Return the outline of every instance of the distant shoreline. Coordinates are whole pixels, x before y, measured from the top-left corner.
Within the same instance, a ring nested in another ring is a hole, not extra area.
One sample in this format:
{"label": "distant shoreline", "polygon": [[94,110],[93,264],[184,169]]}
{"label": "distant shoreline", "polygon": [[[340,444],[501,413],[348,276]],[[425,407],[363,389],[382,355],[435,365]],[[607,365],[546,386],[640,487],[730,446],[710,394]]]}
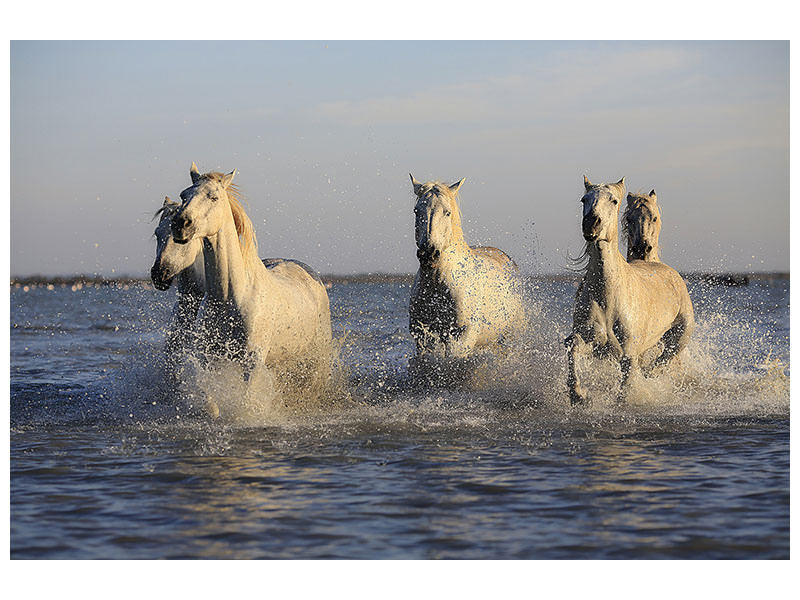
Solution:
{"label": "distant shoreline", "polygon": [[[127,276],[109,277],[90,275],[50,276],[32,275],[11,277],[10,287],[36,286],[71,287],[78,289],[85,287],[115,287],[122,288],[129,286],[151,287],[150,278]],[[681,274],[689,281],[705,281],[710,284],[727,285],[746,285],[751,281],[790,280],[790,272],[687,272]],[[378,283],[411,284],[415,274],[381,273],[363,273],[346,275],[336,274],[321,275],[322,279],[326,284],[342,285],[352,283]],[[531,280],[562,281],[565,282],[580,280],[580,273],[567,272],[563,273],[531,274],[525,277]]]}

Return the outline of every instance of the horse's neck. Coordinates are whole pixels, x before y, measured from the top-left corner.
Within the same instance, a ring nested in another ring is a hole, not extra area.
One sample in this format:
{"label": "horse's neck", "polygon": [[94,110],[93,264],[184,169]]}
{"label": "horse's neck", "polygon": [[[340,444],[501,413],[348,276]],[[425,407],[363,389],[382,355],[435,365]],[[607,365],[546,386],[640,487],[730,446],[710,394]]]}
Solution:
{"label": "horse's neck", "polygon": [[592,294],[605,297],[615,288],[617,283],[624,277],[627,266],[627,262],[620,252],[616,238],[612,236],[613,242],[592,242],[589,247],[589,262],[587,267],[586,280],[589,285],[589,289]]}
{"label": "horse's neck", "polygon": [[203,240],[203,253],[205,268],[205,283],[206,293],[211,300],[227,301],[232,300],[238,303],[245,297],[250,286],[251,276],[245,267],[246,263],[242,253],[234,223],[232,218],[226,222],[218,233]]}
{"label": "horse's neck", "polygon": [[[196,317],[205,292],[204,277],[197,269],[197,264],[183,270],[177,277],[177,301],[174,313],[174,324],[181,326],[185,325],[194,321]],[[198,255],[198,261],[202,259],[202,253]]]}
{"label": "horse's neck", "polygon": [[632,236],[628,235],[626,243],[627,248],[626,255],[626,261],[630,261],[635,258],[633,254],[634,252]]}
{"label": "horse's neck", "polygon": [[447,249],[441,252],[436,264],[431,270],[432,274],[441,279],[442,278],[463,266],[467,257],[474,253],[464,240],[463,236],[455,237]]}
{"label": "horse's neck", "polygon": [[460,225],[455,225],[453,227],[450,247],[455,249],[458,252],[470,252],[471,250],[469,246],[464,239],[463,230]]}
{"label": "horse's neck", "polygon": [[193,265],[183,270],[178,276],[177,287],[179,294],[189,296],[202,297],[205,292],[205,269],[203,257],[203,253],[199,252]]}

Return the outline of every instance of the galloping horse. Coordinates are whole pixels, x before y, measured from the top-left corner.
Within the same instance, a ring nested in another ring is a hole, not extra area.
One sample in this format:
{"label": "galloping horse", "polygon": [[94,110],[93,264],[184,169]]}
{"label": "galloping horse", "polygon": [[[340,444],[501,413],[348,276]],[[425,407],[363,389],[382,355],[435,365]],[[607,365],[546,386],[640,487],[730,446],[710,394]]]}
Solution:
{"label": "galloping horse", "polygon": [[[171,287],[173,280],[177,278],[177,300],[175,304],[166,337],[166,349],[168,353],[173,353],[187,347],[187,341],[205,293],[205,268],[202,251],[202,242],[199,238],[185,244],[176,243],[172,237],[171,220],[181,207],[180,203],[171,201],[169,197],[165,197],[164,205],[155,213],[160,219],[154,233],[156,240],[156,257],[151,270],[151,279],[155,288],[161,291],[166,291]],[[294,259],[272,258],[263,258],[262,262],[266,268],[271,269],[284,262],[292,262],[302,267],[320,282],[319,276],[307,265]]]}
{"label": "galloping horse", "polygon": [[667,363],[686,346],[694,328],[694,313],[685,282],[675,270],[661,262],[625,261],[619,251],[618,228],[619,204],[625,194],[624,178],[617,183],[594,185],[584,176],[585,193],[581,199],[583,206],[582,232],[586,242],[584,254],[589,257],[583,280],[576,295],[572,333],[564,340],[568,350],[568,386],[571,403],[584,403],[586,395],[577,377],[575,362],[576,354],[591,347],[596,355],[613,355],[620,363],[622,376],[618,399],[623,400],[627,392],[630,375],[638,368],[641,355],[658,344],[663,350],[656,360],[657,365]]}
{"label": "galloping horse", "polygon": [[292,260],[272,259],[268,268],[259,258],[253,224],[238,201],[239,193],[232,183],[234,172],[226,174],[214,172],[200,174],[193,162],[189,173],[193,184],[181,193],[182,207],[172,218],[171,227],[174,241],[179,244],[189,244],[201,240],[205,271],[205,298],[197,321],[209,351],[214,355],[241,360],[250,365],[266,364],[280,377],[288,376],[305,384],[324,383],[330,376],[332,338],[328,295],[319,277],[303,264]]}
{"label": "galloping horse", "polygon": [[420,183],[411,175],[412,186],[417,199],[414,210],[416,218],[415,231],[419,266],[412,288],[410,304],[410,332],[415,341],[417,357],[428,354],[461,358],[469,356],[476,350],[494,345],[516,332],[524,318],[523,302],[518,290],[517,267],[507,254],[494,247],[469,247],[464,239],[459,208],[456,198],[464,179],[451,185],[435,182]]}
{"label": "galloping horse", "polygon": [[202,252],[202,242],[198,239],[186,244],[176,244],[172,238],[171,223],[173,217],[182,206],[166,197],[163,205],[154,216],[161,216],[154,233],[156,240],[156,258],[151,270],[151,279],[155,288],[162,291],[168,290],[174,279],[177,278],[177,300],[174,306],[166,337],[166,350],[170,355],[187,347],[191,327],[195,320],[205,292],[205,273]]}
{"label": "galloping horse", "polygon": [[627,261],[642,260],[649,262],[660,262],[659,253],[659,237],[662,225],[660,209],[657,203],[657,196],[654,189],[648,195],[628,193],[627,198],[627,206],[622,216],[623,232],[626,236],[627,242]]}

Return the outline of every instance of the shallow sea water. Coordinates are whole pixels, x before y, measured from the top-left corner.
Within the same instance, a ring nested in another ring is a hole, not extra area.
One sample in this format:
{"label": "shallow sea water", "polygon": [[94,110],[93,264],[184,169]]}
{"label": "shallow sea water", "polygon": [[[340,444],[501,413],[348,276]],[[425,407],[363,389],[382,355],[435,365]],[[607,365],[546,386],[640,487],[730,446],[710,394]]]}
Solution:
{"label": "shallow sea water", "polygon": [[[181,395],[171,393],[161,373],[164,328],[175,294],[139,288],[11,288],[10,530],[11,558],[461,558],[484,559],[789,558],[789,281],[754,280],[745,287],[690,285],[699,326],[682,365],[672,372],[636,381],[627,405],[615,404],[612,391],[619,371],[612,365],[587,361],[581,367],[594,402],[588,407],[570,408],[566,395],[563,338],[568,332],[574,287],[568,282],[539,279],[528,290],[533,327],[526,338],[502,358],[483,366],[474,385],[459,389],[416,387],[408,382],[405,368],[413,346],[407,332],[408,286],[397,284],[337,283],[330,291],[334,332],[340,348],[336,387],[321,403],[262,403],[271,390],[244,382],[234,366],[199,367],[185,375]],[[186,397],[213,396],[224,418],[215,421],[188,407]]]}

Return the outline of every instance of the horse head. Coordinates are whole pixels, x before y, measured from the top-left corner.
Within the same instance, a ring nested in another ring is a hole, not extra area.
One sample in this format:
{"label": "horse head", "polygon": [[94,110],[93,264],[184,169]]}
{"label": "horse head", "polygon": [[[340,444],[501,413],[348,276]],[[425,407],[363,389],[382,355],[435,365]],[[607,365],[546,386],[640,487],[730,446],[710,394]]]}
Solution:
{"label": "horse head", "polygon": [[235,170],[228,174],[214,173],[200,174],[194,161],[189,172],[193,184],[181,192],[180,196],[182,201],[181,208],[172,220],[171,227],[174,241],[182,245],[193,239],[213,236],[221,230],[226,218],[231,212],[230,203],[224,201],[227,197],[227,191],[231,184],[234,176]]}
{"label": "horse head", "polygon": [[179,244],[174,241],[171,228],[173,220],[182,205],[166,197],[163,205],[156,214],[161,216],[154,233],[156,240],[156,258],[151,270],[151,279],[156,289],[164,291],[168,289],[171,285],[173,278],[184,270],[192,266],[202,248],[202,242],[198,239],[186,244]]}
{"label": "horse head", "polygon": [[619,204],[625,193],[624,177],[618,183],[602,184],[593,184],[584,176],[585,193],[581,199],[583,206],[582,231],[584,238],[587,242],[617,242],[619,210]]}
{"label": "horse head", "polygon": [[629,193],[627,197],[627,206],[623,216],[623,226],[627,235],[628,255],[628,260],[636,259],[641,260],[658,259],[657,254],[658,243],[661,227],[660,210],[657,203],[657,197],[654,189],[648,195]]}
{"label": "horse head", "polygon": [[463,179],[451,185],[434,182],[420,183],[410,174],[413,187],[417,200],[414,208],[415,218],[415,235],[417,247],[417,256],[421,264],[432,264],[458,237],[462,235],[459,209],[456,198],[457,193],[464,181]]}

